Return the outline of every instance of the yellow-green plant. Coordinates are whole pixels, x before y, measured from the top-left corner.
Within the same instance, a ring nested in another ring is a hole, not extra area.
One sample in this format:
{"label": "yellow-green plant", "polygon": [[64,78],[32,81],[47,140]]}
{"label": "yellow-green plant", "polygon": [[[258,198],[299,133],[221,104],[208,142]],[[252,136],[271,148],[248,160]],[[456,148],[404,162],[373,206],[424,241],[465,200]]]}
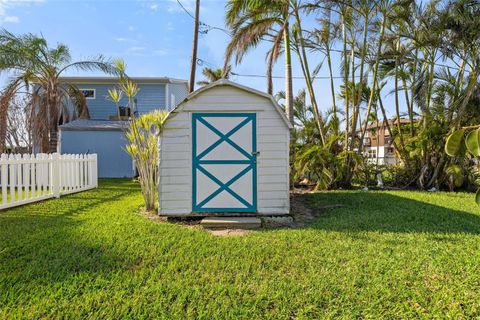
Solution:
{"label": "yellow-green plant", "polygon": [[117,108],[118,116],[120,116],[119,104],[124,95],[128,100],[128,106],[132,112],[133,116],[135,115],[134,108],[134,99],[140,90],[137,84],[126,75],[126,65],[124,61],[120,59],[114,61],[115,68],[119,71],[119,82],[118,86],[108,90],[109,99],[115,103]]}
{"label": "yellow-green plant", "polygon": [[[457,156],[462,155],[465,153],[470,154],[475,157],[480,157],[480,126],[472,126],[470,127],[465,127],[455,131],[448,136],[445,146],[445,152],[450,156]],[[478,205],[480,205],[480,189],[478,189],[476,193],[475,199]],[[446,172],[450,174],[452,172]]]}
{"label": "yellow-green plant", "polygon": [[125,134],[127,141],[126,150],[135,161],[135,165],[138,171],[141,188],[146,210],[151,211],[155,209],[155,204],[157,200],[157,194],[159,179],[158,168],[159,156],[158,139],[163,127],[168,114],[166,111],[154,111],[131,119]]}
{"label": "yellow-green plant", "polygon": [[108,90],[108,95],[109,99],[115,103],[117,110],[117,114],[119,118],[120,116],[120,111],[119,104],[123,96],[123,92],[120,90],[116,88],[113,88]]}

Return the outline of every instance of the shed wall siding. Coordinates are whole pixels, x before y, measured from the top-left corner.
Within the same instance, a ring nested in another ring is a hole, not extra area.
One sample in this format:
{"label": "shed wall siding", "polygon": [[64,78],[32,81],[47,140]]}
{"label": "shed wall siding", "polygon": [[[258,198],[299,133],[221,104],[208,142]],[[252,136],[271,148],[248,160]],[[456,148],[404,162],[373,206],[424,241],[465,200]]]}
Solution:
{"label": "shed wall siding", "polygon": [[191,112],[257,112],[257,150],[261,152],[257,159],[257,208],[259,214],[289,214],[289,131],[284,122],[269,99],[229,86],[214,87],[190,100],[183,105],[183,110],[171,116],[167,123],[160,142],[161,154],[160,166],[161,178],[159,189],[160,214],[169,215],[186,215],[192,212],[192,193]]}

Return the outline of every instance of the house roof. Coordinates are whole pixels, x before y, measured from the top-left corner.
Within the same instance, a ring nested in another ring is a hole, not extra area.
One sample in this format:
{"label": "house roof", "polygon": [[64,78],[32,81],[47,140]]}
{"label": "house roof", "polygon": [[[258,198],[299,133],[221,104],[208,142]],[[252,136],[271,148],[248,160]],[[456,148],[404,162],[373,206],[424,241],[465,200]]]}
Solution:
{"label": "house roof", "polygon": [[[386,127],[386,121],[378,121],[368,126],[367,129],[368,130],[376,129],[377,127],[381,128]],[[400,118],[400,124],[406,124],[410,123],[410,119]],[[398,122],[398,120],[396,119],[389,119],[388,122],[389,125],[396,125]],[[414,123],[416,121],[418,121],[414,119]]]}
{"label": "house roof", "polygon": [[87,119],[78,119],[67,123],[60,126],[59,129],[63,131],[120,131],[126,128],[128,121],[101,120]]}
{"label": "house roof", "polygon": [[[118,77],[98,76],[66,76],[64,77],[60,77],[61,80],[68,82],[78,83],[85,84],[107,84],[118,83]],[[137,83],[148,84],[157,84],[178,83],[187,85],[188,81],[187,80],[171,78],[167,77],[130,77],[131,80]]]}
{"label": "house roof", "polygon": [[274,98],[270,95],[261,91],[245,86],[239,84],[225,79],[221,79],[200,88],[191,93],[180,103],[173,109],[169,113],[168,117],[175,113],[178,113],[182,108],[184,104],[203,92],[207,91],[212,88],[219,86],[231,86],[253,94],[261,96],[267,98],[273,104],[275,109],[278,113],[288,128],[293,128],[282,109]]}

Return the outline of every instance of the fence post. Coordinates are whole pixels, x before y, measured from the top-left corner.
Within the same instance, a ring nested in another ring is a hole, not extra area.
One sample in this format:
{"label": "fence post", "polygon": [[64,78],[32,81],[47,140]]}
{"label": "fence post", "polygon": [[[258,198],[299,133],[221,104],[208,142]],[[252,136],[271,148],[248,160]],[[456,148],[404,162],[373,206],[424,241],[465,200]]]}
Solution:
{"label": "fence post", "polygon": [[94,179],[93,183],[95,188],[99,187],[98,186],[98,169],[97,154],[92,154],[93,160],[93,179]]}
{"label": "fence post", "polygon": [[59,160],[60,158],[58,153],[54,153],[50,155],[51,167],[51,185],[53,192],[54,197],[59,198],[60,196],[60,165]]}

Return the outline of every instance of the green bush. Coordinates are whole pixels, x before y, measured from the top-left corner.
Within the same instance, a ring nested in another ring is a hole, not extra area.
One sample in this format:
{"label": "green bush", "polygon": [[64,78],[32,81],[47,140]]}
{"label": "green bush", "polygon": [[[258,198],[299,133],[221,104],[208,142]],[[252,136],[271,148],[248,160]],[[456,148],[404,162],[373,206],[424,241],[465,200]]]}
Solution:
{"label": "green bush", "polygon": [[389,187],[404,187],[409,185],[415,178],[415,174],[416,170],[407,170],[404,165],[386,165],[382,167],[382,177],[384,186]]}

